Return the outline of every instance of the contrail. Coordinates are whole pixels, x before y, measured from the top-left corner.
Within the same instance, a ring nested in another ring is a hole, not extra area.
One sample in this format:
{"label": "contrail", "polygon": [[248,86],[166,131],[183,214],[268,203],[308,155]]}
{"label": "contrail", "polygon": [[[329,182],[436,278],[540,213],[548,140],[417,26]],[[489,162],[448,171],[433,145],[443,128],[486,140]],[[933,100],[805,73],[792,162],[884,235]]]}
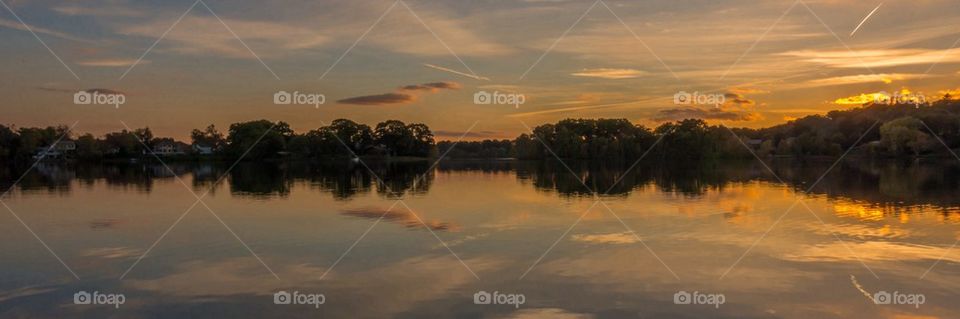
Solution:
{"label": "contrail", "polygon": [[426,67],[455,74],[478,80],[489,81],[490,79],[486,77],[479,76],[471,74],[465,73],[451,69],[439,66],[424,63],[423,65]]}
{"label": "contrail", "polygon": [[864,23],[882,6],[883,3],[881,3],[875,8],[865,17],[863,19],[850,34],[851,37],[855,34]]}
{"label": "contrail", "polygon": [[876,303],[872,294],[866,291],[863,287],[857,280],[855,276],[851,274],[850,277],[852,283],[857,290],[858,290],[871,301],[875,303]]}

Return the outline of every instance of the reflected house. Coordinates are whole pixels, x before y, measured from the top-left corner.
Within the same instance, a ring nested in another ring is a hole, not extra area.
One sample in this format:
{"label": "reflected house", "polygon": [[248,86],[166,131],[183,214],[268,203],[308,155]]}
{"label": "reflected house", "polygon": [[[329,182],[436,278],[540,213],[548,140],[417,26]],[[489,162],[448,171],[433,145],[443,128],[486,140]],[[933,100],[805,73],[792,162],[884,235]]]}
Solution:
{"label": "reflected house", "polygon": [[76,143],[71,140],[62,140],[57,142],[51,146],[50,145],[36,148],[33,158],[37,159],[44,158],[59,158],[65,155],[72,153],[76,151]]}
{"label": "reflected house", "polygon": [[214,153],[214,147],[196,143],[194,143],[191,147],[193,152],[196,154],[201,155],[213,155]]}

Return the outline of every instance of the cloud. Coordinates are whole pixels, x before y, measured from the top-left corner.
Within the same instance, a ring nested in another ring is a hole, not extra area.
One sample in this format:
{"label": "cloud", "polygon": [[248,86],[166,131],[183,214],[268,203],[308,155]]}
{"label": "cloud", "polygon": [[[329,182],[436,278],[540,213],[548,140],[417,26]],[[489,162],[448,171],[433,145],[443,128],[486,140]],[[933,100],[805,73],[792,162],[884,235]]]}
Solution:
{"label": "cloud", "polygon": [[861,105],[871,103],[895,103],[897,104],[922,103],[928,100],[923,94],[914,94],[908,89],[904,88],[899,91],[894,91],[892,94],[884,91],[871,93],[863,93],[858,95],[841,98],[835,100],[834,103],[840,105]]}
{"label": "cloud", "polygon": [[533,308],[531,309],[522,309],[501,317],[507,319],[538,319],[542,318],[565,319],[588,319],[595,318],[595,316],[591,314],[576,313],[557,308]]}
{"label": "cloud", "polygon": [[400,104],[411,103],[417,99],[416,95],[401,93],[384,93],[386,94],[371,95],[355,97],[338,100],[337,102],[341,104],[370,105],[377,105]]}
{"label": "cloud", "polygon": [[761,89],[754,88],[740,87],[733,87],[728,90],[728,91],[732,93],[739,94],[765,94],[769,93],[769,91]]}
{"label": "cloud", "polygon": [[574,241],[597,244],[628,244],[635,243],[639,241],[636,236],[629,232],[621,232],[623,233],[600,234],[589,235],[583,234],[577,234],[570,237]]}
{"label": "cloud", "polygon": [[424,66],[430,68],[451,73],[462,76],[479,80],[489,81],[489,78],[457,71],[452,69],[425,63]]}
{"label": "cloud", "polygon": [[75,41],[84,42],[92,42],[92,41],[76,37],[62,32],[40,27],[34,26],[27,26],[19,22],[0,18],[0,27],[4,27],[28,32],[32,30],[34,32],[38,34],[42,34]]}
{"label": "cloud", "polygon": [[756,102],[747,98],[740,94],[734,93],[724,93],[725,100],[725,104],[729,106],[743,107],[752,106],[756,104]]}
{"label": "cloud", "polygon": [[43,91],[53,92],[68,93],[76,93],[77,89],[72,88],[68,88],[59,83],[54,82],[52,83],[45,83],[39,86],[35,87],[35,89]]}
{"label": "cloud", "polygon": [[[76,64],[83,66],[96,67],[128,67],[136,63],[136,59],[98,59],[96,60],[90,60],[77,62]],[[148,60],[141,60],[138,64],[147,64],[151,62]]]}
{"label": "cloud", "polygon": [[867,67],[871,68],[910,65],[931,65],[935,63],[953,63],[960,62],[960,48],[944,50],[920,49],[892,49],[866,50],[854,52],[846,51],[820,51],[810,50],[790,51],[778,54],[784,56],[799,57],[805,61],[836,68],[860,68]]}
{"label": "cloud", "polygon": [[425,92],[434,93],[442,89],[454,90],[461,88],[461,84],[454,82],[432,82],[428,83],[400,86],[397,92],[355,97],[338,100],[337,102],[342,104],[371,105],[402,104],[414,102],[418,99],[417,95],[404,92]]}
{"label": "cloud", "polygon": [[133,9],[114,6],[115,7],[102,7],[96,8],[72,5],[66,5],[64,6],[53,7],[52,10],[61,14],[71,16],[83,16],[106,17],[139,17],[144,15],[144,12],[138,11]]}
{"label": "cloud", "polygon": [[[211,54],[233,58],[256,59],[231,33],[228,29],[215,18],[209,17],[187,16],[166,35],[162,45],[157,48],[184,54],[199,55],[207,55]],[[224,18],[224,22],[255,52],[262,57],[269,57],[281,55],[293,50],[313,48],[329,42],[329,38],[316,30],[278,23]],[[170,21],[166,19],[157,19],[123,27],[116,31],[120,34],[144,37],[157,40],[170,26]]]}
{"label": "cloud", "polygon": [[815,87],[841,85],[879,82],[889,84],[895,81],[924,78],[929,77],[929,75],[923,74],[888,73],[887,73],[880,74],[863,74],[843,76],[834,77],[812,80],[806,82],[801,86],[808,87]]}
{"label": "cloud", "polygon": [[441,89],[449,89],[454,90],[462,88],[461,84],[454,82],[430,82],[432,83],[427,83],[411,85],[408,85],[401,87],[401,90],[410,91],[426,91],[435,92]]}
{"label": "cloud", "polygon": [[[381,47],[391,51],[418,56],[435,57],[451,57],[455,54],[461,56],[483,57],[500,56],[516,52],[513,48],[493,41],[483,34],[474,31],[465,25],[472,22],[469,16],[463,16],[457,13],[448,11],[439,6],[414,6],[410,8],[415,14],[403,9],[405,5],[397,7],[381,21],[374,32],[370,33],[364,41]],[[347,38],[353,40],[357,35],[352,31]],[[384,9],[377,9],[373,11],[379,11]]]}
{"label": "cloud", "polygon": [[410,211],[400,209],[395,207],[388,211],[381,208],[365,208],[342,210],[341,214],[348,216],[375,219],[381,218],[385,221],[396,223],[408,228],[421,228],[425,225],[432,230],[439,231],[455,231],[460,229],[459,225],[447,222],[428,220],[423,220]]}
{"label": "cloud", "polygon": [[651,119],[658,122],[673,121],[688,119],[723,120],[736,121],[753,121],[762,119],[761,115],[757,113],[738,110],[725,110],[721,108],[711,108],[705,109],[697,107],[685,107],[681,108],[664,109],[657,112],[657,114]]}
{"label": "cloud", "polygon": [[878,93],[863,93],[858,95],[841,98],[836,99],[833,103],[840,105],[861,105],[878,101],[887,98],[887,94],[876,92]]}
{"label": "cloud", "polygon": [[102,88],[93,88],[89,89],[83,90],[88,93],[94,93],[112,95],[126,95],[126,93],[117,90]]}
{"label": "cloud", "polygon": [[594,104],[571,107],[550,109],[511,114],[506,117],[520,117],[558,113],[567,113],[577,111],[599,109],[603,109],[615,107],[622,107],[636,104],[640,101],[628,101],[624,102],[598,103]]}
{"label": "cloud", "polygon": [[570,74],[574,76],[610,79],[622,79],[635,78],[648,73],[640,70],[630,69],[597,68],[595,69],[584,69],[581,71]]}
{"label": "cloud", "polygon": [[86,257],[95,257],[109,259],[132,259],[142,255],[143,250],[129,247],[107,247],[103,248],[96,248],[87,250],[81,253]]}

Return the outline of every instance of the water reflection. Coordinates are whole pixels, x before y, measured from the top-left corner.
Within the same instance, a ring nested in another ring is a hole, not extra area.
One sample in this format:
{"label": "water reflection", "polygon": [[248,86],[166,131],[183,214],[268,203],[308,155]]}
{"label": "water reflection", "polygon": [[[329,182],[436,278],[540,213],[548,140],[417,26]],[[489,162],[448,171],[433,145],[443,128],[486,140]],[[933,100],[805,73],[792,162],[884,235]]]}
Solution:
{"label": "water reflection", "polygon": [[[437,166],[437,171],[480,172],[486,174],[514,173],[520,182],[529,184],[539,191],[554,192],[563,197],[592,197],[595,192],[615,197],[627,196],[641,187],[655,187],[660,191],[687,196],[702,196],[709,191],[721,191],[732,183],[762,182],[771,183],[780,182],[758,161],[691,163],[641,163],[627,172],[630,163],[600,162],[515,161],[446,161]],[[960,165],[954,162],[845,161],[830,171],[830,177],[820,181],[810,193],[837,200],[837,213],[869,219],[891,214],[898,215],[921,211],[942,213],[947,219],[952,207],[960,206],[960,199],[956,195],[960,187]],[[387,198],[423,195],[429,191],[436,172],[425,172],[431,166],[425,161],[411,162],[368,162],[375,175],[361,164],[346,162],[240,163],[225,177],[234,196],[258,198],[286,197],[295,183],[303,183],[343,201],[370,191]],[[22,191],[69,194],[74,180],[87,187],[102,181],[109,186],[149,193],[155,181],[190,175],[193,189],[199,193],[216,190],[214,184],[227,172],[228,166],[222,163],[173,163],[168,168],[158,164],[140,163],[84,165],[51,163],[41,163],[16,186]],[[802,192],[819,179],[833,162],[825,161],[773,160],[768,163],[770,168],[796,191]],[[0,187],[8,188],[19,174],[18,170],[8,167],[0,171]],[[738,207],[728,212],[733,216],[749,211],[749,207]]]}
{"label": "water reflection", "polygon": [[[798,204],[789,216],[782,213],[833,163],[770,161],[771,168],[786,181],[783,185],[758,162],[698,163],[643,163],[627,172],[628,163],[570,162],[571,173],[560,162],[447,161],[421,178],[430,163],[368,163],[384,184],[359,163],[241,163],[231,171],[226,164],[172,163],[173,175],[161,165],[146,163],[79,165],[45,163],[43,168],[30,173],[6,201],[81,277],[77,282],[18,222],[0,222],[0,317],[180,317],[188,315],[246,317],[484,317],[670,318],[685,317],[768,318],[900,318],[912,315],[948,318],[960,309],[949,301],[960,288],[960,254],[949,246],[955,241],[959,219],[956,163],[844,162],[805,197],[809,210]],[[72,292],[91,289],[126,292],[132,302],[119,310],[77,307],[69,303]],[[919,309],[882,307],[866,303],[862,294],[881,290],[925,293],[931,302]],[[319,310],[309,307],[276,307],[270,295],[280,289],[327,293],[330,303]],[[678,290],[718,291],[727,294],[731,304],[719,308],[674,306],[670,298]],[[473,306],[470,296],[479,290],[522,291],[530,302],[522,308]],[[170,231],[124,280],[116,280],[149,249],[194,200],[177,178],[198,193],[212,191],[204,202],[219,215],[215,218],[200,205]],[[602,192],[613,188],[605,200],[617,217],[599,206],[585,214],[594,197],[580,182]],[[0,174],[6,187],[20,175],[10,168]],[[725,279],[717,280],[748,248],[749,252]],[[942,257],[942,261],[923,281],[917,278]],[[243,244],[217,221],[231,226]],[[529,276],[516,280],[530,268]]]}

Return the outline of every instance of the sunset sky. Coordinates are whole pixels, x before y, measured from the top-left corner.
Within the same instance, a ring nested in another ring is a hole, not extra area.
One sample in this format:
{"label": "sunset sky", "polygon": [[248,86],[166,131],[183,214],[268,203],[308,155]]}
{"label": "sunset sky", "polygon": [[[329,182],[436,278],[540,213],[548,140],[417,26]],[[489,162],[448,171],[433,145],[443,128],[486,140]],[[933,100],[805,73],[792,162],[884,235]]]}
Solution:
{"label": "sunset sky", "polygon": [[[511,138],[533,126],[570,117],[624,118],[653,127],[664,120],[698,117],[735,126],[763,127],[806,115],[853,107],[841,99],[872,93],[910,91],[933,99],[960,88],[960,18],[956,1],[937,0],[881,1],[794,0],[776,1],[621,1],[617,0],[353,1],[136,1],[114,0],[68,1],[4,0],[0,13],[0,51],[5,58],[0,63],[0,123],[19,127],[78,123],[75,131],[99,134],[124,128],[121,120],[132,127],[150,126],[157,135],[186,139],[190,130],[214,123],[224,131],[229,123],[263,118],[286,121],[297,131],[311,130],[340,117],[372,125],[387,119],[426,123],[442,139],[454,139],[479,120],[467,138]],[[127,100],[121,107],[73,104],[74,91],[104,88],[125,93]],[[274,105],[273,94],[281,90],[325,94],[324,105]],[[524,105],[476,105],[473,94],[479,91],[517,92],[527,97]],[[725,105],[675,105],[673,98],[678,91],[727,94]]]}

